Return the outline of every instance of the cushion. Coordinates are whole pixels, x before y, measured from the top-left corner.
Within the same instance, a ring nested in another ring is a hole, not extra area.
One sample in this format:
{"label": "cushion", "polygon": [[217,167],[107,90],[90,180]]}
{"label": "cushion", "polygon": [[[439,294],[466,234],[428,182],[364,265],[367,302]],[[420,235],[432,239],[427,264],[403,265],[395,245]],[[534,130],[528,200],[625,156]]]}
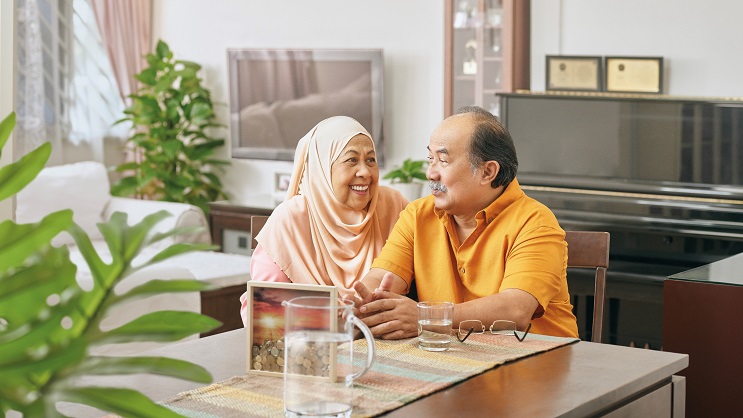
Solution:
{"label": "cushion", "polygon": [[[35,179],[29,184],[17,195],[16,206],[16,223],[32,223],[37,222],[50,213],[65,209],[72,209],[74,213],[73,219],[93,240],[103,238],[95,225],[103,221],[102,217],[104,209],[110,198],[110,186],[107,172],[103,164],[96,162],[81,162],[77,163],[44,168]],[[52,242],[55,246],[74,242],[67,233],[59,234]]]}

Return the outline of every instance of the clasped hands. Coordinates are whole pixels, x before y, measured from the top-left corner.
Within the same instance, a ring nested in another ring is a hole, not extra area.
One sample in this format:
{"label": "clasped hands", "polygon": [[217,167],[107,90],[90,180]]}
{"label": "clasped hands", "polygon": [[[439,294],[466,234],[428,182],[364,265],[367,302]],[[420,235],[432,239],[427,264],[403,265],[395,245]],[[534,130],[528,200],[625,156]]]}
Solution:
{"label": "clasped hands", "polygon": [[390,272],[383,276],[380,286],[372,292],[362,282],[358,282],[353,285],[357,296],[347,295],[342,299],[353,301],[355,305],[354,313],[368,326],[375,337],[383,339],[398,339],[414,337],[418,336],[418,309],[415,301],[405,296],[390,292],[394,278]]}

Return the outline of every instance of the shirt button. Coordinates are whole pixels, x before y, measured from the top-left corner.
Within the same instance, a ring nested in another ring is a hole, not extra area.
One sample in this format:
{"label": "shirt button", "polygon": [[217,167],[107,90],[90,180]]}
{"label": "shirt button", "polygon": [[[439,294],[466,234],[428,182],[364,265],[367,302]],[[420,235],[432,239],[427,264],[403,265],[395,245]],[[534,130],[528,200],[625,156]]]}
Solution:
{"label": "shirt button", "polygon": [[461,268],[460,271],[460,272],[464,274],[465,272],[465,268]]}

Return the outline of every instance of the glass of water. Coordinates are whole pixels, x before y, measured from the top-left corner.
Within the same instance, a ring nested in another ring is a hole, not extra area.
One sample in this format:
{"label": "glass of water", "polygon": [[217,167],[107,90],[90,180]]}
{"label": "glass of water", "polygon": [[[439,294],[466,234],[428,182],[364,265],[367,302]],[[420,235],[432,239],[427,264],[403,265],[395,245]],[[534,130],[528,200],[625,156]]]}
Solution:
{"label": "glass of water", "polygon": [[427,351],[444,351],[448,350],[451,343],[452,326],[453,318],[453,303],[444,301],[425,301],[417,303],[418,309],[418,347]]}

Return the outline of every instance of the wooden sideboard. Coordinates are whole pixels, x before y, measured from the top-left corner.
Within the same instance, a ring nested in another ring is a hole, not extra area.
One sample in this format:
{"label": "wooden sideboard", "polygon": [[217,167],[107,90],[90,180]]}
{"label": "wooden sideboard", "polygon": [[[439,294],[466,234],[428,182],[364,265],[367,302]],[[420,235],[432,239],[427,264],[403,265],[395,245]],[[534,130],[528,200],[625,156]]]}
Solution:
{"label": "wooden sideboard", "polygon": [[740,356],[740,351],[743,346],[743,333],[738,315],[743,301],[743,253],[668,277],[664,284],[663,342],[665,350],[689,355],[689,367],[678,374],[687,377],[687,413],[690,417],[713,416],[740,416],[742,410],[740,400],[740,378],[743,374],[743,361]]}

